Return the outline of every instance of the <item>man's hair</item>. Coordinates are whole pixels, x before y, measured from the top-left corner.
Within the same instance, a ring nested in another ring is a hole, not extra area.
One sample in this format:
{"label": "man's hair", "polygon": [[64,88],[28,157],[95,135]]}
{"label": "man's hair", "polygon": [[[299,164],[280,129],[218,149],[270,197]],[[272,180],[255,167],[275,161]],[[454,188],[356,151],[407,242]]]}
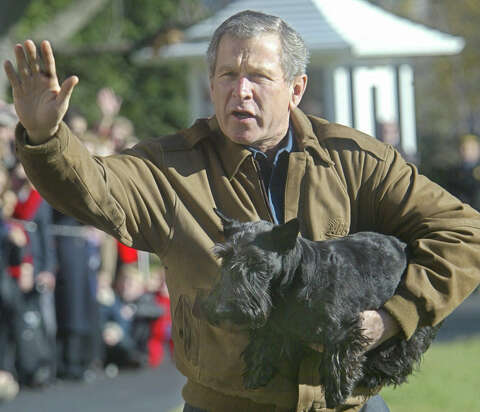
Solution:
{"label": "man's hair", "polygon": [[275,34],[279,36],[281,47],[281,52],[280,61],[286,82],[292,82],[298,76],[306,73],[306,69],[309,58],[309,54],[304,42],[300,35],[280,18],[275,16],[249,10],[237,13],[226,20],[215,30],[207,51],[207,60],[210,78],[214,75],[216,64],[218,48],[222,37],[227,34],[239,39],[249,39],[264,34]]}

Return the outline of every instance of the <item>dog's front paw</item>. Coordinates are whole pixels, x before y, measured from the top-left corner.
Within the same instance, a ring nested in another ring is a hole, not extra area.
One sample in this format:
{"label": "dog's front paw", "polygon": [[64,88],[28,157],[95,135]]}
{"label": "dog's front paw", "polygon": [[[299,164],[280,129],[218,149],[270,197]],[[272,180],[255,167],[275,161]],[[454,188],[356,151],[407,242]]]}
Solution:
{"label": "dog's front paw", "polygon": [[243,379],[244,385],[246,389],[256,389],[267,385],[274,375],[275,371],[274,367],[270,365],[261,364],[257,364],[257,365],[246,370],[243,375]]}

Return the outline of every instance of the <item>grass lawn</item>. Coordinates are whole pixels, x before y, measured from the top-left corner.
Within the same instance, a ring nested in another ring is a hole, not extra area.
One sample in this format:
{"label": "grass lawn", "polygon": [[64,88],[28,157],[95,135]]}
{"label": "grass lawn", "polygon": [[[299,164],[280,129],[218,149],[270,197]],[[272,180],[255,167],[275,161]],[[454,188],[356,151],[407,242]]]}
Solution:
{"label": "grass lawn", "polygon": [[381,393],[389,406],[392,412],[471,412],[480,411],[480,337],[460,340],[449,343],[434,343],[425,356],[420,369],[407,383],[395,389],[386,387]]}

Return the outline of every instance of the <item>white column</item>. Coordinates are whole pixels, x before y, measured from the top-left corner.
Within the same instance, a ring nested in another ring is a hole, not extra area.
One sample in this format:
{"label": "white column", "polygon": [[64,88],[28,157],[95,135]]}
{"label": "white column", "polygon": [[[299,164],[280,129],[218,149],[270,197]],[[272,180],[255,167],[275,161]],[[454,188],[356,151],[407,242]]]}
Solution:
{"label": "white column", "polygon": [[333,72],[333,83],[334,111],[334,122],[352,127],[352,116],[349,95],[350,97],[350,86],[348,70],[344,67],[337,67]]}
{"label": "white column", "polygon": [[406,155],[414,155],[417,151],[416,121],[415,110],[414,79],[414,75],[412,67],[408,64],[404,64],[399,67],[400,87],[400,95],[402,119],[401,118],[402,141],[402,148]]}

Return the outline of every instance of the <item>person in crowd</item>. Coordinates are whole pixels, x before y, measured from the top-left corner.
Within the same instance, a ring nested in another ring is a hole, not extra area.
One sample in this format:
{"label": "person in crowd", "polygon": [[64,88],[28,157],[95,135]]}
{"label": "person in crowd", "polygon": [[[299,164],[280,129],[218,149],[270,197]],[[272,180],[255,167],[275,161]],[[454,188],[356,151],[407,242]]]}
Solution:
{"label": "person in crowd", "polygon": [[148,365],[148,342],[151,335],[150,324],[164,314],[164,309],[157,304],[154,295],[147,290],[145,280],[135,264],[125,263],[119,268],[115,284],[113,300],[103,299],[100,310],[102,322],[103,337],[105,345],[105,365],[113,364],[119,367],[139,367]]}
{"label": "person in crowd", "polygon": [[459,140],[459,152],[460,158],[458,164],[451,168],[446,175],[447,180],[446,187],[449,191],[463,201],[469,204],[476,209],[480,211],[480,138],[473,134],[467,134],[461,136]]}
{"label": "person in crowd", "polygon": [[[278,17],[246,10],[227,19],[215,31],[207,52],[211,96],[216,114],[168,137],[147,139],[117,155],[94,158],[62,121],[78,78],[72,75],[59,85],[51,44],[43,40],[40,53],[31,40],[15,46],[16,68],[8,60],[5,65],[20,122],[16,131],[16,150],[35,187],[55,207],[109,233],[128,246],[158,254],[168,267],[167,282],[172,304],[172,329],[176,366],[188,378],[183,390],[186,411],[236,411],[327,410],[318,372],[321,352],[303,359],[297,370],[283,364],[269,385],[252,391],[243,387],[241,354],[248,341],[248,332],[219,329],[193,316],[192,309],[198,295],[212,288],[219,274],[219,262],[212,253],[213,244],[222,240],[222,225],[213,208],[241,221],[265,220],[282,223],[298,216],[302,236],[316,241],[366,230],[394,235],[408,244],[412,253],[402,284],[381,309],[363,312],[362,327],[369,342],[365,351],[400,333],[409,338],[419,326],[438,324],[466,298],[480,282],[480,214],[420,174],[392,148],[356,130],[306,114],[298,108],[307,84],[308,52],[299,34]],[[373,397],[359,389],[338,410],[388,411],[380,397]]]}
{"label": "person in crowd", "polygon": [[8,169],[12,167],[16,162],[13,146],[14,146],[14,133],[15,125],[18,121],[13,106],[0,100],[0,158],[4,166]]}
{"label": "person in crowd", "polygon": [[29,233],[37,229],[37,224],[12,218],[18,206],[18,199],[9,186],[8,182],[7,171],[2,168],[0,194],[2,218],[0,224],[1,265],[0,272],[0,369],[4,372],[0,377],[0,397],[6,400],[10,399],[18,392],[19,384],[38,387],[46,385],[53,380],[55,367],[54,347],[52,343],[55,331],[49,328],[48,318],[51,300],[41,301],[43,294],[39,294],[36,287],[32,257],[32,251]]}
{"label": "person in crowd", "polygon": [[166,267],[161,264],[158,267],[151,271],[150,276],[147,281],[147,290],[155,296],[155,301],[163,310],[162,315],[152,321],[150,335],[148,342],[149,365],[152,367],[157,367],[162,364],[165,354],[165,350],[167,347],[171,355],[173,352],[173,344],[171,332],[171,317],[170,298],[166,284]]}
{"label": "person in crowd", "polygon": [[21,292],[18,285],[10,274],[7,268],[20,265],[22,259],[23,249],[27,243],[27,238],[22,228],[16,225],[12,225],[5,221],[3,211],[4,205],[9,217],[13,209],[8,185],[9,177],[7,169],[1,165],[0,170],[0,402],[14,399],[19,392],[19,385],[15,377],[16,373],[15,360],[15,327],[14,320],[18,315],[18,308]]}
{"label": "person in crowd", "polygon": [[44,380],[53,381],[56,374],[56,352],[55,348],[57,327],[56,321],[54,292],[55,286],[55,274],[57,266],[57,260],[53,237],[50,228],[52,222],[53,212],[52,208],[32,185],[25,173],[22,165],[18,162],[12,170],[10,175],[12,182],[12,187],[17,196],[17,201],[12,215],[17,221],[21,222],[27,234],[29,254],[24,257],[24,263],[31,263],[33,271],[33,281],[31,291],[24,287],[25,298],[33,306],[37,306],[42,318],[42,323],[49,342],[51,363],[48,374]]}
{"label": "person in crowd", "polygon": [[57,321],[58,326],[57,341],[57,374],[59,378],[69,380],[82,380],[87,378],[87,373],[93,366],[95,355],[95,351],[99,334],[98,311],[96,300],[96,287],[95,280],[98,268],[98,260],[89,245],[86,235],[86,227],[75,219],[54,209],[53,221],[57,228],[70,229],[63,233],[59,231],[55,237],[55,243],[58,259],[57,279],[55,293]]}

